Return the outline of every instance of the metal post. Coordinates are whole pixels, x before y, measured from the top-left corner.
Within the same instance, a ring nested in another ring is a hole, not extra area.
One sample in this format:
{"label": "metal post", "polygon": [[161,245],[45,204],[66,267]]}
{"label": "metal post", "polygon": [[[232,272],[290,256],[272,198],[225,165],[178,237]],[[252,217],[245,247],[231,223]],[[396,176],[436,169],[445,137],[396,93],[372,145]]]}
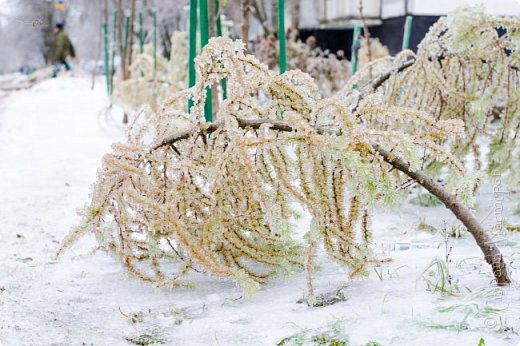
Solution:
{"label": "metal post", "polygon": [[358,55],[359,49],[361,45],[360,39],[361,31],[361,25],[357,24],[354,29],[353,35],[352,52],[351,60],[352,62],[352,75],[353,75],[357,72],[358,68]]}
{"label": "metal post", "polygon": [[280,51],[279,55],[280,73],[282,74],[286,71],[287,67],[286,54],[286,48],[285,25],[285,0],[279,0],[278,5],[278,25],[279,51]]}
{"label": "metal post", "polygon": [[[201,48],[202,50],[209,40],[208,11],[208,0],[199,0],[200,10],[200,23]],[[207,122],[212,122],[212,100],[211,87],[207,86],[206,89],[205,114],[205,118]]]}
{"label": "metal post", "polygon": [[409,48],[411,33],[412,25],[413,21],[413,17],[411,16],[407,16],[405,22],[403,37],[402,48],[402,50],[410,49]]}
{"label": "metal post", "polygon": [[[189,55],[188,86],[192,87],[196,84],[195,65],[196,50],[197,36],[197,10],[198,0],[190,0],[190,11],[189,34]],[[193,101],[191,98],[188,102],[188,113],[193,105]]]}

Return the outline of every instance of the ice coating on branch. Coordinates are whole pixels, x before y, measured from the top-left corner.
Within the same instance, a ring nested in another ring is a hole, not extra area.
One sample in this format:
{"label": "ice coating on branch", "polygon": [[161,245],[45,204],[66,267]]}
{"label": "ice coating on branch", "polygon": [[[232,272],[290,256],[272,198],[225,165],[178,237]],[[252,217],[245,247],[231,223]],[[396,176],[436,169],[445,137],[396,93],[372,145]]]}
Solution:
{"label": "ice coating on branch", "polygon": [[[198,79],[194,87],[171,95],[159,112],[151,114],[148,122],[135,122],[126,143],[113,144],[113,152],[105,155],[94,186],[91,203],[83,212],[82,222],[64,239],[63,250],[84,234],[93,232],[101,248],[118,257],[128,272],[141,279],[167,287],[186,285],[183,276],[192,270],[232,279],[248,293],[267,281],[270,276],[301,268],[306,269],[311,296],[313,291],[311,276],[317,249],[322,245],[331,259],[344,265],[352,276],[365,274],[367,266],[378,261],[371,252],[370,209],[375,203],[395,204],[401,199],[406,178],[395,170],[374,150],[374,145],[386,148],[418,170],[426,156],[442,161],[458,176],[464,174],[464,166],[439,143],[462,134],[462,122],[458,120],[435,120],[426,113],[396,106],[384,108],[380,106],[381,95],[365,95],[357,91],[322,99],[312,77],[297,70],[278,75],[252,56],[244,54],[242,42],[225,38],[212,38],[196,61]],[[223,77],[228,81],[228,99],[222,102],[215,115],[216,123],[210,125],[203,122],[203,108],[206,95],[205,87],[219,82]],[[304,243],[294,240],[291,220],[299,214],[292,208],[295,202],[310,213],[312,221]],[[186,105],[191,97],[195,103],[188,114]]]}
{"label": "ice coating on branch", "polygon": [[[520,182],[520,18],[486,16],[482,6],[462,8],[441,19],[432,26],[420,45],[417,55],[408,50],[391,59],[376,61],[374,68],[391,75],[379,85],[372,99],[375,107],[386,109],[397,107],[413,108],[435,120],[458,119],[463,120],[465,136],[447,141],[439,139],[436,143],[451,147],[451,151],[459,160],[472,161],[471,168],[478,170],[486,170],[490,175],[505,174],[512,186],[517,186]],[[366,83],[368,72],[365,68],[349,84],[347,88],[357,85],[361,91],[371,88]],[[482,156],[480,145],[484,136],[486,142],[492,142],[486,159]],[[432,157],[427,167],[439,168]],[[373,119],[381,123],[380,118]]]}

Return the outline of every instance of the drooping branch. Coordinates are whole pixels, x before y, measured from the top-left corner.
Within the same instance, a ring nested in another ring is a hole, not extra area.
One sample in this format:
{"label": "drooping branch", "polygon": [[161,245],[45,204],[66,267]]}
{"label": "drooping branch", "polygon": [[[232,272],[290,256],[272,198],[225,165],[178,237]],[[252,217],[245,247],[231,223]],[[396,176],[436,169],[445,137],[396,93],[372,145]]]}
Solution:
{"label": "drooping branch", "polygon": [[[463,162],[472,162],[468,169],[486,171],[488,175],[501,174],[508,174],[508,185],[517,186],[520,178],[516,164],[519,151],[517,128],[520,128],[520,104],[515,92],[520,86],[518,75],[519,64],[514,35],[498,33],[496,28],[501,28],[508,33],[518,32],[520,28],[520,21],[516,18],[486,16],[482,8],[474,8],[451,14],[433,25],[421,43],[416,54],[405,52],[399,55],[392,61],[383,59],[374,63],[375,70],[388,71],[388,62],[392,65],[402,64],[402,60],[412,57],[413,61],[402,66],[406,68],[406,73],[393,72],[379,77],[373,83],[373,88],[367,87],[361,93],[362,97],[373,93],[378,95],[369,101],[381,108],[395,106],[414,109],[428,113],[431,117],[439,120],[448,119],[461,119],[465,125],[465,136],[446,144],[453,155]],[[363,71],[354,82],[358,82],[369,75],[368,71]],[[486,138],[490,144],[483,150],[481,138]],[[481,161],[485,154],[487,160]]]}
{"label": "drooping branch", "polygon": [[[224,124],[222,120],[207,124],[202,124],[192,129],[176,132],[160,141],[152,146],[151,151],[155,150],[163,146],[170,145],[178,141],[184,140],[197,133],[211,133],[215,131]],[[271,119],[237,119],[239,126],[243,128],[259,129],[263,125],[270,125],[272,129],[282,132],[292,132],[294,129],[289,122]]]}
{"label": "drooping branch", "polygon": [[[454,215],[457,219],[461,221],[472,235],[483,253],[488,264],[492,265],[492,270],[498,285],[508,285],[511,281],[508,275],[507,266],[499,249],[483,228],[480,223],[466,206],[442,186],[430,178],[427,174],[420,170],[412,171],[409,164],[386,149],[376,144],[372,144],[373,154],[381,156],[383,160],[415,181],[440,200]],[[210,124],[203,124],[189,130],[177,132],[153,145],[152,150],[186,139],[198,133],[202,134],[214,132],[224,124],[221,120]],[[268,119],[237,119],[238,125],[244,129],[258,129],[262,126],[268,125],[271,130],[282,132],[289,132],[298,131],[287,121]],[[331,128],[317,128],[316,131],[321,134],[336,134]]]}

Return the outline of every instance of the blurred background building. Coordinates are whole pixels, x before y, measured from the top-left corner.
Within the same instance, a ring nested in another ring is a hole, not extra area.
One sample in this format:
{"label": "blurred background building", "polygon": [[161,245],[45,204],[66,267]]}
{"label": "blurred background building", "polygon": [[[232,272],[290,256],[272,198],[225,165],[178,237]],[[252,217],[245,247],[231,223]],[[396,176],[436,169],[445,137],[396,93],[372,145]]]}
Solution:
{"label": "blurred background building", "polygon": [[[363,14],[371,35],[380,39],[381,43],[387,46],[391,54],[395,54],[401,50],[405,18],[409,15],[413,16],[412,31],[410,41],[410,49],[415,50],[431,25],[437,21],[439,17],[464,6],[484,5],[487,13],[494,15],[520,16],[520,3],[514,0],[438,0],[434,1],[416,0],[363,0]],[[301,19],[300,32],[301,38],[305,39],[310,36],[315,36],[320,47],[335,52],[340,49],[345,51],[349,60],[354,26],[361,23],[359,0],[301,0]]]}
{"label": "blurred background building", "polygon": [[[144,13],[145,40],[149,43],[152,33],[151,11],[158,11],[159,50],[167,57],[170,53],[170,37],[175,30],[187,30],[188,13],[187,0],[0,0],[0,73],[15,71],[25,67],[37,68],[47,64],[49,44],[52,40],[52,28],[57,22],[65,23],[65,27],[76,48],[77,54],[82,64],[98,64],[102,59],[102,42],[101,27],[104,20],[108,21],[110,26],[112,14],[119,2],[127,15],[134,1],[138,10]],[[489,14],[502,15],[520,15],[520,4],[515,0],[363,0],[363,15],[372,36],[378,37],[393,55],[401,49],[404,22],[407,14],[414,17],[410,44],[410,48],[415,50],[429,28],[439,17],[461,6],[483,4]],[[358,0],[286,0],[286,26],[298,28],[302,40],[314,35],[319,47],[335,52],[341,49],[350,57],[353,27],[361,22]],[[255,40],[259,36],[277,32],[276,11],[278,0],[251,0],[251,21],[250,40]],[[223,9],[225,32],[232,37],[240,37],[241,13],[242,0],[227,0]],[[64,4],[61,10],[57,8],[57,2]]]}

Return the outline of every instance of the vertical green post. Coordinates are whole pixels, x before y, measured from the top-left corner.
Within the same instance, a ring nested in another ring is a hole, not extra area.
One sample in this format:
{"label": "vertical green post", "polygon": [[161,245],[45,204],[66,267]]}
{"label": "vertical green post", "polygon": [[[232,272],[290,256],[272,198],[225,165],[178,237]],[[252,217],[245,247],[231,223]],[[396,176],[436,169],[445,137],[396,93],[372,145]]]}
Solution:
{"label": "vertical green post", "polygon": [[409,48],[411,33],[412,25],[413,21],[413,17],[411,16],[407,16],[405,22],[403,37],[402,48],[402,50],[410,49]]}
{"label": "vertical green post", "polygon": [[[208,0],[199,0],[200,10],[200,18],[201,46],[202,50],[209,40],[208,10]],[[207,122],[212,122],[212,102],[211,87],[207,86],[206,89],[205,114],[205,118]]]}
{"label": "vertical green post", "polygon": [[[197,8],[198,0],[190,0],[190,11],[189,34],[189,55],[188,86],[192,87],[196,84],[195,63],[196,52],[197,34]],[[191,98],[188,102],[188,113],[193,105],[193,101]]]}
{"label": "vertical green post", "polygon": [[285,25],[285,0],[278,0],[278,25],[279,47],[279,51],[280,51],[279,55],[280,73],[282,74],[286,71],[287,67],[286,48]]}
{"label": "vertical green post", "polygon": [[352,75],[353,75],[357,72],[358,68],[358,55],[359,49],[361,45],[360,39],[361,31],[361,26],[358,24],[356,24],[353,34],[352,53],[351,59],[352,63]]}
{"label": "vertical green post", "polygon": [[153,13],[153,22],[154,26],[153,39],[153,55],[154,73],[154,79],[155,77],[155,73],[157,69],[157,13],[155,10]]}
{"label": "vertical green post", "polygon": [[140,51],[141,55],[143,52],[144,42],[144,38],[143,21],[143,13],[141,12],[139,12],[139,37]]}
{"label": "vertical green post", "polygon": [[124,42],[124,55],[126,58],[128,50],[129,30],[130,16],[125,16],[125,23]]}
{"label": "vertical green post", "polygon": [[109,60],[108,39],[108,26],[106,22],[104,22],[102,27],[103,33],[104,56],[104,70],[106,79],[107,93],[110,94],[110,86],[109,65]]}
{"label": "vertical green post", "polygon": [[[217,36],[222,36],[222,28],[220,10],[220,0],[214,0],[215,2],[215,6],[216,26],[216,32]],[[223,99],[227,99],[227,81],[225,78],[221,80],[221,84],[223,95]]]}
{"label": "vertical green post", "polygon": [[110,94],[112,94],[114,89],[114,83],[113,83],[115,71],[115,57],[116,53],[117,35],[117,21],[118,13],[116,9],[113,14],[113,33],[112,52],[111,61],[110,82]]}

